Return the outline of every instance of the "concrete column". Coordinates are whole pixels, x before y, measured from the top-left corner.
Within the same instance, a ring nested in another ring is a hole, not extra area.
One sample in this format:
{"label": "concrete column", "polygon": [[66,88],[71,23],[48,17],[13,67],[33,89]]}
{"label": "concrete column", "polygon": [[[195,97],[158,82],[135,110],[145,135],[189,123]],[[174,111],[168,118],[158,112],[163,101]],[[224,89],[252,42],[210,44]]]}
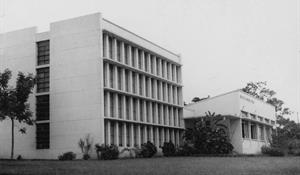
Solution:
{"label": "concrete column", "polygon": [[173,107],[170,107],[169,115],[170,117],[170,126],[174,126],[175,124],[174,125],[175,121],[174,120]]}
{"label": "concrete column", "polygon": [[163,83],[161,81],[159,86],[160,90],[159,88],[160,92],[160,95],[161,99],[159,100],[163,101]]}
{"label": "concrete column", "polygon": [[107,105],[106,104],[107,108],[107,116],[105,117],[111,117],[110,105],[111,105],[110,101],[110,97],[111,93],[109,92],[107,92],[107,101],[106,99]]}
{"label": "concrete column", "polygon": [[173,87],[174,86],[170,85],[170,103],[173,104],[174,103],[173,98]]}
{"label": "concrete column", "polygon": [[156,69],[157,63],[156,56],[151,57],[153,58],[153,66],[152,64],[153,68],[153,75],[157,75],[157,67]]}
{"label": "concrete column", "polygon": [[165,118],[164,105],[160,104],[159,103],[160,107],[161,120],[161,124],[164,125],[165,123]]}
{"label": "concrete column", "polygon": [[130,45],[129,44],[127,50],[128,48],[128,65],[132,66],[132,61],[131,60],[132,54],[131,50],[132,50]]}
{"label": "concrete column", "polygon": [[121,52],[120,54],[121,58],[121,63],[125,64],[125,47],[124,42],[121,41],[120,47],[122,48],[120,48]]}
{"label": "concrete column", "polygon": [[169,111],[169,107],[167,106],[165,106],[165,111],[166,123],[164,124],[169,125],[170,125],[170,120]]}
{"label": "concrete column", "polygon": [[173,64],[171,62],[169,65],[169,80],[173,81],[172,80],[173,74],[173,70],[172,67],[173,69]]}
{"label": "concrete column", "polygon": [[165,140],[165,129],[163,128],[161,128],[161,134],[162,146],[164,144]]}
{"label": "concrete column", "polygon": [[112,53],[112,58],[113,60],[117,60],[117,42],[116,38],[113,38],[113,44],[112,51],[113,55]]}
{"label": "concrete column", "polygon": [[129,79],[129,83],[128,81],[129,88],[128,89],[129,93],[133,93],[132,86],[132,80],[133,82],[132,77],[132,71],[129,70],[128,73]]}
{"label": "concrete column", "polygon": [[176,65],[172,65],[173,67],[173,74],[172,81],[175,82],[177,78],[176,73],[176,69],[177,69]]}
{"label": "concrete column", "polygon": [[147,101],[144,101],[142,108],[143,106],[143,118],[144,122],[148,122],[147,119],[148,121],[147,116]]}
{"label": "concrete column", "polygon": [[148,108],[149,110],[148,111],[149,119],[150,123],[154,123],[153,120],[152,107],[152,102],[149,102]]}
{"label": "concrete column", "polygon": [[142,80],[141,84],[142,82],[142,88],[143,86],[142,91],[142,95],[146,97],[146,78],[143,74],[142,76]]}
{"label": "concrete column", "polygon": [[104,49],[104,53],[103,53],[105,58],[108,58],[109,52],[109,44],[108,44],[109,42],[109,38],[107,34],[105,34],[104,37],[104,44],[103,42]]}
{"label": "concrete column", "polygon": [[163,77],[162,76],[162,67],[163,69],[162,63],[162,59],[160,59],[158,60],[159,64],[159,76]]}
{"label": "concrete column", "polygon": [[163,66],[164,72],[164,78],[167,79],[167,73],[168,69],[167,66],[168,66],[166,61],[164,61],[164,66],[163,64],[164,68]]}
{"label": "concrete column", "polygon": [[251,123],[252,122],[248,121],[248,127],[249,135],[249,139],[253,138],[252,137],[251,130]]}
{"label": "concrete column", "polygon": [[157,99],[157,89],[158,91],[157,86],[157,80],[155,79],[153,79],[153,87],[152,85],[153,90],[152,95],[153,95],[153,99]]}
{"label": "concrete column", "polygon": [[132,121],[133,119],[133,98],[131,97],[129,97],[129,105],[128,103],[130,111],[129,113],[130,113],[129,119]]}
{"label": "concrete column", "polygon": [[136,111],[137,115],[136,121],[140,121],[140,116],[141,118],[140,113],[140,99],[137,99],[137,103],[135,107],[136,107]]}
{"label": "concrete column", "polygon": [[106,129],[107,127],[107,145],[110,145],[111,143],[111,135],[110,130],[111,132],[110,126],[110,122],[108,119],[106,123],[107,125]]}
{"label": "concrete column", "polygon": [[114,116],[112,117],[119,118],[119,114],[118,111],[119,113],[118,106],[118,95],[116,92],[114,95]]}
{"label": "concrete column", "polygon": [[121,74],[122,80],[121,78],[122,86],[121,88],[123,92],[124,91],[126,90],[126,77],[125,70],[123,67],[121,70]]}
{"label": "concrete column", "polygon": [[154,117],[154,120],[157,125],[159,123],[158,116],[158,109],[157,105],[159,105],[155,102],[154,102],[152,107],[154,108],[154,115],[153,113]]}
{"label": "concrete column", "polygon": [[118,89],[118,81],[117,77],[118,71],[117,70],[117,66],[113,66],[113,79],[114,83],[113,81],[113,87],[114,89]]}
{"label": "concrete column", "polygon": [[141,59],[141,70],[142,70],[146,71],[145,70],[144,67],[145,69],[144,63],[145,65],[144,58],[144,52],[145,51],[141,50],[141,58],[138,59]]}
{"label": "concrete column", "polygon": [[143,127],[144,131],[144,139],[143,143],[146,143],[148,140],[148,131],[147,133],[148,129],[147,131],[147,126],[145,126]]}
{"label": "concrete column", "polygon": [[153,144],[153,128],[154,127],[150,126],[150,140]]}
{"label": "concrete column", "polygon": [[105,80],[105,83],[106,87],[109,87],[110,80],[109,76],[110,78],[109,64],[108,63],[104,63],[105,69],[106,73],[105,71],[106,76],[104,80]]}
{"label": "concrete column", "polygon": [[137,127],[137,144],[139,148],[141,145],[141,128],[139,124]]}
{"label": "concrete column", "polygon": [[174,104],[178,104],[178,102],[177,95],[178,97],[177,92],[177,87],[175,85],[174,92]]}
{"label": "concrete column", "polygon": [[126,124],[124,121],[123,126],[123,142],[125,148],[127,145],[127,133]]}
{"label": "concrete column", "polygon": [[130,147],[134,147],[134,125],[132,124],[130,124]]}
{"label": "concrete column", "polygon": [[134,64],[136,68],[140,67],[138,65],[138,48],[135,48],[134,53],[134,61],[135,63]]}
{"label": "concrete column", "polygon": [[116,146],[119,146],[119,123],[117,122],[115,122],[115,126],[114,131],[115,129],[115,135],[114,133],[115,137],[114,140],[115,138],[115,142],[114,142]]}
{"label": "concrete column", "polygon": [[169,128],[166,128],[166,142],[170,142],[170,135]]}
{"label": "concrete column", "polygon": [[126,97],[124,94],[122,97],[122,107],[123,119],[127,119],[126,105]]}
{"label": "concrete column", "polygon": [[174,109],[175,122],[175,126],[179,126],[178,123],[178,119],[179,121],[178,116],[178,110],[179,109],[175,108]]}

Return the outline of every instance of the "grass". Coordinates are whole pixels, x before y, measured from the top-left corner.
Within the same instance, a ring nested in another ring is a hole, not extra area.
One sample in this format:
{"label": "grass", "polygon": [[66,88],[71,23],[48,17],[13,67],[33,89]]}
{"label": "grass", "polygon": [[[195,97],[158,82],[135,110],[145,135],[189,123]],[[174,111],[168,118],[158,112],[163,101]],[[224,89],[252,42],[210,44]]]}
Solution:
{"label": "grass", "polygon": [[174,157],[166,158],[160,157],[162,158],[140,159],[114,160],[108,161],[99,161],[95,160],[87,161],[10,161],[0,160],[0,175],[9,175],[22,174],[26,175],[37,174],[45,175],[50,174],[62,175],[67,174],[75,175],[80,174],[88,175],[93,174],[120,174],[124,175],[145,174],[170,174],[175,175],[179,174],[190,175],[198,174],[213,175],[236,175],[240,174],[245,175],[300,175],[300,157]]}

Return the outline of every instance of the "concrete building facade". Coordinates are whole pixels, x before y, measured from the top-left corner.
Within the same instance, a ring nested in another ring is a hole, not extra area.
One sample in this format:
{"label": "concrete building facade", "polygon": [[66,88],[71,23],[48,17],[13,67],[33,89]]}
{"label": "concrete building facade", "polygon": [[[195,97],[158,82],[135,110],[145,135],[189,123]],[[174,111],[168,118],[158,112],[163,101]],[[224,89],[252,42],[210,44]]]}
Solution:
{"label": "concrete building facade", "polygon": [[231,92],[227,93],[214,97],[209,98],[195,103],[189,104],[185,106],[184,113],[185,127],[188,128],[192,127],[196,119],[206,116],[205,112],[206,114],[209,110],[212,113],[219,114],[224,116],[224,123],[228,128],[229,138],[231,142],[234,147],[234,151],[238,153],[247,154],[257,154],[261,152],[261,147],[264,145],[269,145],[273,129],[275,126],[276,116],[275,111],[275,107],[240,90],[236,90]]}
{"label": "concrete building facade", "polygon": [[[181,63],[181,58],[177,55],[107,20],[103,19],[100,13],[75,18],[51,23],[49,32],[37,33],[36,27],[0,34],[0,72],[7,68],[14,72],[13,81],[18,71],[37,74],[37,85],[29,99],[30,109],[34,112],[35,126],[27,126],[27,134],[22,134],[18,132],[19,125],[15,127],[15,154],[27,158],[51,159],[56,158],[60,154],[67,151],[72,151],[79,154],[80,150],[77,144],[79,140],[89,134],[95,143],[115,144],[121,147],[130,147],[139,146],[147,141],[153,142],[156,146],[160,146],[166,141],[171,141],[178,146],[184,128],[183,117],[183,111]],[[10,120],[0,122],[0,158],[8,158],[10,154]]]}

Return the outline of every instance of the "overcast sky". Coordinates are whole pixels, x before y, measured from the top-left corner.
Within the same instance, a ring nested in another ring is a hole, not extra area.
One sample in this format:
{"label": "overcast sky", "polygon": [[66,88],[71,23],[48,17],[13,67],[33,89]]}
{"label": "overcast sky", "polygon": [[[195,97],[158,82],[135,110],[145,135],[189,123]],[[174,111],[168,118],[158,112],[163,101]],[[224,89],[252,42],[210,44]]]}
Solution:
{"label": "overcast sky", "polygon": [[248,81],[267,81],[269,86],[277,92],[277,96],[285,101],[287,106],[296,111],[300,111],[300,93],[299,28],[299,0],[146,0],[69,0],[0,0],[0,33],[32,26],[38,26],[38,31],[46,31],[49,27],[49,23],[60,20],[96,12],[101,12],[103,17],[174,52],[182,54],[184,93],[184,101],[189,102],[194,96],[204,97],[208,95],[213,96],[243,87]]}

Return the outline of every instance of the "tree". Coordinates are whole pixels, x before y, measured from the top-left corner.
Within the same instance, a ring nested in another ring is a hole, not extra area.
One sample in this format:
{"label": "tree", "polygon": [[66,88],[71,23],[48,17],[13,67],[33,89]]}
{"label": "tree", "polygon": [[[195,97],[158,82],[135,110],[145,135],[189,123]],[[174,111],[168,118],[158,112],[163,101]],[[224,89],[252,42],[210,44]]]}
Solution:
{"label": "tree", "polygon": [[286,148],[289,143],[290,142],[296,140],[300,140],[300,125],[295,123],[295,122],[285,117],[286,115],[290,115],[292,112],[288,107],[284,107],[284,101],[275,97],[276,93],[275,91],[268,88],[267,87],[267,82],[249,82],[242,90],[247,93],[268,103],[274,106],[275,107],[276,115],[276,121],[278,125],[276,134],[272,137],[273,146],[281,147],[282,148]]}
{"label": "tree", "polygon": [[[11,159],[13,159],[14,155],[14,133],[15,121],[18,121],[20,123],[24,123],[29,125],[33,125],[32,114],[29,108],[29,103],[27,103],[29,96],[32,92],[33,88],[35,84],[35,77],[31,74],[25,75],[21,72],[18,73],[16,84],[14,88],[8,85],[11,78],[12,74],[10,70],[6,69],[2,74],[0,71],[0,120],[2,121],[6,119],[11,119]],[[22,133],[26,133],[26,128],[24,127],[19,130]]]}
{"label": "tree", "polygon": [[207,99],[211,97],[208,95],[208,97],[201,98],[197,97],[194,97],[192,100],[193,104],[194,103]]}
{"label": "tree", "polygon": [[205,117],[203,117],[195,121],[194,126],[185,130],[184,137],[187,142],[192,144],[194,148],[195,148],[197,153],[206,154],[227,154],[231,152],[232,152],[233,148],[232,144],[230,142],[227,130],[228,130],[228,127],[222,123],[223,119],[223,116],[219,115],[215,115],[215,113],[208,112]]}

